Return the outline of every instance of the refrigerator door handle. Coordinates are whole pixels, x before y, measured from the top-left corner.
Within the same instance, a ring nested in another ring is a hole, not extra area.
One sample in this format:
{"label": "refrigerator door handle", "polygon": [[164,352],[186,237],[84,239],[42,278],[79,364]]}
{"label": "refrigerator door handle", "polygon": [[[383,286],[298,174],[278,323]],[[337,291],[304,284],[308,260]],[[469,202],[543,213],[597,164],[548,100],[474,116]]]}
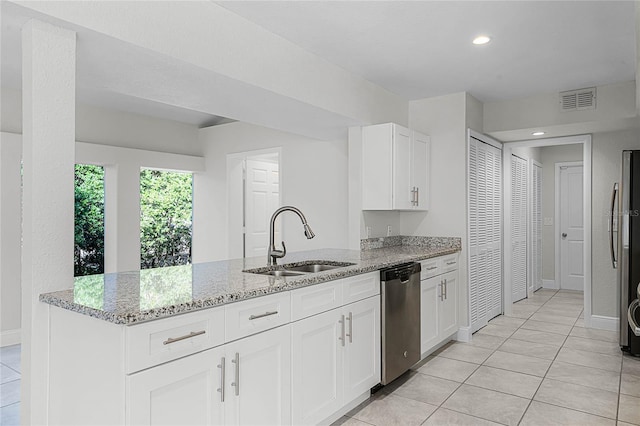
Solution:
{"label": "refrigerator door handle", "polygon": [[640,337],[640,327],[637,323],[635,319],[635,312],[638,308],[640,301],[639,299],[635,299],[630,305],[627,312],[628,322],[630,327],[632,331],[636,336]]}
{"label": "refrigerator door handle", "polygon": [[611,199],[610,222],[610,252],[612,264],[613,268],[616,269],[618,262],[615,255],[614,240],[614,214],[615,202],[617,197],[618,191],[618,183],[614,183]]}

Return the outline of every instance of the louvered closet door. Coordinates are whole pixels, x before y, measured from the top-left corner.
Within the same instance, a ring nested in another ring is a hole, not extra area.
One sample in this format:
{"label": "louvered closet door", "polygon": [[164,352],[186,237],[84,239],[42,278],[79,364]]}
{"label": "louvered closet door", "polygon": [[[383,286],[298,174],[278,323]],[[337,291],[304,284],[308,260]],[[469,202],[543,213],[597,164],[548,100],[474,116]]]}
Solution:
{"label": "louvered closet door", "polygon": [[475,138],[469,137],[469,175],[468,195],[469,217],[469,268],[470,302],[470,320],[473,333],[486,325],[489,320],[502,312],[502,259],[501,242],[502,236],[501,173],[502,163],[500,150]]}
{"label": "louvered closet door", "polygon": [[511,162],[511,202],[512,264],[511,270],[512,280],[512,303],[527,297],[527,161],[517,156],[512,155]]}
{"label": "louvered closet door", "polygon": [[542,172],[541,164],[532,160],[532,186],[532,203],[531,232],[532,246],[531,261],[531,271],[532,285],[534,291],[542,287],[542,214],[541,210]]}

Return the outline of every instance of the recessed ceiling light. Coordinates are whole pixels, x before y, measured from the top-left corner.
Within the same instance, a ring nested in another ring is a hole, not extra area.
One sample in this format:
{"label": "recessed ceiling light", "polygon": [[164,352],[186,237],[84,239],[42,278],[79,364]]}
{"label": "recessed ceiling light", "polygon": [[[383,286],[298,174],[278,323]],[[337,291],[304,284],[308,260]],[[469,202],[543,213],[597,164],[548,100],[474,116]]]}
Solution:
{"label": "recessed ceiling light", "polygon": [[491,40],[491,38],[487,36],[483,35],[482,35],[473,39],[473,44],[478,45],[483,45],[489,43]]}
{"label": "recessed ceiling light", "polygon": [[535,131],[537,132],[533,132],[532,135],[535,136],[540,136],[545,134],[545,132],[541,131]]}

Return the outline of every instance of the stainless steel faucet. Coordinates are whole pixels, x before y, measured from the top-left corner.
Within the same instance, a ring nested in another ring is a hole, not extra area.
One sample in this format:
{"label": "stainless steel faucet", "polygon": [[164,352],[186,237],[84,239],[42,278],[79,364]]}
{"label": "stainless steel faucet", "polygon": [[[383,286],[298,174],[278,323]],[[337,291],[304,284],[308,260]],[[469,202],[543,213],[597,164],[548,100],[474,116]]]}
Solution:
{"label": "stainless steel faucet", "polygon": [[276,249],[274,241],[275,223],[277,216],[284,211],[291,211],[297,214],[301,219],[304,229],[304,233],[307,239],[312,239],[315,235],[308,224],[304,215],[298,208],[291,206],[283,206],[276,210],[273,214],[270,220],[270,235],[268,255],[268,264],[269,266],[277,264],[277,259],[286,256],[286,249],[284,241],[282,241],[282,250]]}

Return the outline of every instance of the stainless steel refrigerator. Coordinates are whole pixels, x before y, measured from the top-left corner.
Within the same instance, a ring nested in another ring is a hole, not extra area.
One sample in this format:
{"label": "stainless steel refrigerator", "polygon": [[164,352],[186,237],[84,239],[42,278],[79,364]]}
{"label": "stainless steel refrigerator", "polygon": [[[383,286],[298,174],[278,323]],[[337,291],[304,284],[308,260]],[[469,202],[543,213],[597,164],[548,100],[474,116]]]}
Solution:
{"label": "stainless steel refrigerator", "polygon": [[[640,151],[623,151],[622,160],[622,172],[619,184],[614,185],[611,210],[611,251],[613,266],[618,269],[618,285],[620,296],[620,333],[619,340],[622,350],[640,357],[640,310],[639,306],[640,292]],[[617,233],[617,245],[614,241]],[[618,199],[616,204],[616,194]]]}

